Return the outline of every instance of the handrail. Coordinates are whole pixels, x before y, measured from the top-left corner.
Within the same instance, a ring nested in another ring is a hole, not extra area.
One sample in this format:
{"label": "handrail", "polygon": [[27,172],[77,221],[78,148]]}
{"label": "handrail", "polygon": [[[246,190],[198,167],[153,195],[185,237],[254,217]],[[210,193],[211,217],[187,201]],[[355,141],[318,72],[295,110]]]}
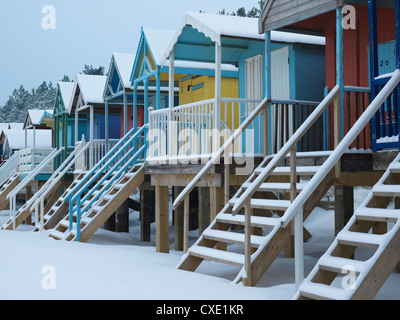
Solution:
{"label": "handrail", "polygon": [[339,92],[339,87],[337,84],[333,89],[324,99],[319,105],[300,127],[293,135],[289,140],[274,157],[271,161],[263,170],[256,179],[249,187],[240,197],[234,206],[232,210],[233,213],[237,213],[257,190],[279,164],[296,145],[300,140],[304,136],[308,130],[316,121],[330,104]]}
{"label": "handrail", "polygon": [[333,168],[352,143],[375,114],[381,106],[400,82],[400,70],[396,69],[388,83],[385,86],[371,103],[342,140],[303,190],[299,194],[281,219],[281,226],[286,227],[311,195],[326,176]]}
{"label": "handrail", "polygon": [[[138,151],[134,145],[130,150],[126,150],[125,146],[135,142],[137,138],[142,136],[142,133],[145,133],[149,126],[148,124],[145,124],[125,143],[123,148],[114,154],[100,170],[83,186],[79,190],[76,195],[73,196],[69,203],[69,230],[72,231],[73,221],[73,215],[76,210],[76,221],[77,229],[76,238],[79,243],[81,230],[80,228],[81,215],[86,212],[91,205],[100,197],[103,191],[108,189],[121,175],[131,165],[137,160],[140,154],[144,153],[144,159],[147,146],[146,142]],[[112,166],[113,170],[109,170],[90,190],[83,197],[83,194],[91,184],[95,183],[99,177],[114,161],[118,161]],[[107,184],[100,188],[100,192],[96,195],[82,208],[81,207],[98,188],[108,179],[111,174],[114,174],[111,180],[107,182]],[[122,152],[127,152],[119,159]],[[76,200],[76,205],[74,210],[73,204]],[[115,175],[113,171],[117,171]]]}
{"label": "handrail", "polygon": [[36,194],[30,199],[28,203],[32,203],[32,207],[29,209],[31,213],[39,203],[43,200],[46,195],[46,191],[52,190],[54,186],[59,180],[72,166],[75,162],[72,158],[79,159],[89,147],[91,145],[88,143],[81,149],[75,148],[74,150],[61,165],[53,174],[50,178]]}
{"label": "handrail", "polygon": [[100,168],[107,160],[107,155],[112,154],[116,152],[125,142],[129,137],[132,134],[138,129],[136,128],[132,128],[112,149],[108,152],[106,156],[101,159],[85,176],[81,182],[73,189],[71,191],[68,196],[64,199],[64,203],[70,200],[73,196],[89,178],[100,169]]}
{"label": "handrail", "polygon": [[9,199],[16,196],[38,173],[40,173],[43,168],[44,167],[65,149],[63,147],[59,149],[54,149],[39,165],[26,176],[20,184],[7,195],[7,199]]}
{"label": "handrail", "polygon": [[232,144],[243,132],[258,115],[267,105],[269,101],[268,99],[264,99],[251,113],[243,123],[234,132],[224,144],[213,156],[209,161],[195,177],[184,189],[176,198],[173,204],[173,210],[175,210],[185,199],[194,188],[201,178],[206,174],[210,167],[219,161],[222,156],[225,152]]}
{"label": "handrail", "polygon": [[171,108],[166,108],[152,111],[153,114],[164,113],[168,113],[171,111],[178,111],[182,109],[188,108],[202,104],[214,103],[216,100],[215,98],[211,98],[213,99],[204,100],[197,102],[187,104],[178,106]]}
{"label": "handrail", "polygon": [[[88,181],[83,180],[75,189],[79,189],[74,196],[73,194],[71,200],[73,202],[77,200],[78,196],[81,196],[84,191],[93,183],[97,180],[97,179],[105,170],[105,168],[108,168],[110,164],[117,160],[121,153],[125,151],[126,150],[122,149],[117,152],[105,163],[103,167],[99,170],[96,167],[90,171],[96,174]],[[132,143],[138,136],[142,134],[147,127],[149,125],[145,125],[141,128],[131,137],[130,136],[129,140],[123,145]],[[85,183],[83,186],[81,185]]]}
{"label": "handrail", "polygon": [[1,166],[0,171],[0,172],[4,172],[4,174],[1,174],[0,177],[0,186],[17,170],[18,166],[18,162],[20,151],[14,153],[11,158],[10,158]]}

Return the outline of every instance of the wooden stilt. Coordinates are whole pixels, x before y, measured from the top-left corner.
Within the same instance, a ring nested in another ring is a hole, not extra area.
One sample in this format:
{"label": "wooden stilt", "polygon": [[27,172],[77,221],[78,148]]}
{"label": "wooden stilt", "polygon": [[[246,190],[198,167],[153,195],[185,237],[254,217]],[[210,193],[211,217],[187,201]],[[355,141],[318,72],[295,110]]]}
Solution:
{"label": "wooden stilt", "polygon": [[[32,198],[32,187],[30,186],[26,186],[26,202],[28,202],[28,200]],[[26,224],[31,225],[32,225],[32,216],[30,215],[26,218],[25,222]]]}
{"label": "wooden stilt", "polygon": [[151,200],[152,196],[151,191],[147,190],[140,190],[140,204],[141,202],[140,211],[141,235],[141,241],[146,242],[152,241],[151,240],[151,209],[152,211]]}
{"label": "wooden stilt", "polygon": [[[224,187],[211,187],[210,190],[210,221],[214,221],[216,217],[221,211],[224,207]],[[221,250],[226,250],[226,243],[217,243],[215,247]]]}
{"label": "wooden stilt", "polygon": [[199,208],[199,234],[200,236],[209,225],[211,221],[210,220],[210,189],[208,188],[199,188],[199,204],[198,202]]}
{"label": "wooden stilt", "polygon": [[123,202],[119,209],[116,211],[115,216],[116,217],[115,222],[115,230],[116,232],[120,232],[129,233],[129,201],[128,199],[124,202]]}
{"label": "wooden stilt", "polygon": [[354,212],[354,188],[350,186],[336,186],[335,189],[335,236],[340,232],[350,219]]}
{"label": "wooden stilt", "polygon": [[169,210],[168,187],[157,185],[156,188],[156,251],[162,253],[169,253]]}
{"label": "wooden stilt", "polygon": [[[182,203],[174,212],[174,249],[177,251],[182,251],[183,249],[183,243],[184,211],[184,207]],[[175,197],[181,193],[183,189],[183,187],[174,187],[174,197]]]}

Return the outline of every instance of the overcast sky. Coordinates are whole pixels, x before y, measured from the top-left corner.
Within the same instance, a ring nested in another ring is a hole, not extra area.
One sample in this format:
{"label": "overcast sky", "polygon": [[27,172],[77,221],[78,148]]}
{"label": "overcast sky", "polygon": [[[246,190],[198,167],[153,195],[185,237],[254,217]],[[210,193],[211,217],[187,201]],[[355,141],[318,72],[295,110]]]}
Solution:
{"label": "overcast sky", "polygon": [[[244,6],[248,11],[254,6],[258,7],[258,0],[93,0],[1,0],[0,21],[0,85],[0,106],[4,105],[12,91],[22,85],[29,90],[39,85],[44,81],[50,81],[55,83],[62,78],[64,74],[72,78],[83,69],[84,65],[103,66],[108,69],[112,52],[118,52],[135,53],[139,39],[141,26],[164,29],[175,30],[181,22],[185,12],[201,10],[210,13],[216,13],[224,8],[230,12]],[[55,7],[56,29],[43,29],[42,21],[49,16],[42,13],[42,8],[47,5]]]}

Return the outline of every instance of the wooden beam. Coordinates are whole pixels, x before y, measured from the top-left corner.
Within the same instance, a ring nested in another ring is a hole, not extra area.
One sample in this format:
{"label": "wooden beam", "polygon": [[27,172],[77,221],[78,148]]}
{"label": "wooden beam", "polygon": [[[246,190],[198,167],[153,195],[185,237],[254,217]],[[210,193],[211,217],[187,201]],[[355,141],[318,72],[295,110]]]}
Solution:
{"label": "wooden beam", "polygon": [[[192,181],[196,175],[192,174],[183,174],[179,175],[175,174],[161,174],[159,175],[151,175],[151,185],[156,186],[156,185],[165,186],[177,186],[184,187],[188,185]],[[201,179],[197,185],[199,187],[221,187],[222,184],[221,179],[221,174],[208,174]]]}
{"label": "wooden beam", "polygon": [[344,227],[350,219],[354,213],[354,188],[351,186],[336,186],[335,189],[335,235],[337,235]]}
{"label": "wooden beam", "polygon": [[168,187],[164,186],[156,185],[156,251],[162,253],[169,253],[169,208]]}
{"label": "wooden beam", "polygon": [[210,190],[211,189],[207,188],[202,187],[204,188],[198,188],[199,192],[199,235],[201,235],[204,231],[210,224]]}
{"label": "wooden beam", "polygon": [[[183,238],[184,216],[184,206],[180,205],[177,209],[173,211],[174,217],[174,249],[177,251],[183,251]],[[184,187],[174,187],[174,198],[178,196],[180,192],[182,192],[183,188]]]}

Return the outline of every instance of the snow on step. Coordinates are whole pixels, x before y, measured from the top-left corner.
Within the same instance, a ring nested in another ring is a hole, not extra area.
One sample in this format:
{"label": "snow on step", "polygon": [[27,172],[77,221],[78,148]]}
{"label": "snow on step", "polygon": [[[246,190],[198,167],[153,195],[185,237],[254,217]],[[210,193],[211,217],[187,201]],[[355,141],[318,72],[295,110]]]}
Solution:
{"label": "snow on step", "polygon": [[[258,191],[270,191],[281,192],[290,191],[291,187],[290,183],[264,183],[259,187]],[[297,191],[301,191],[305,188],[306,184],[302,183],[297,183],[296,188]],[[249,188],[252,184],[248,182],[245,182],[242,187],[245,189]]]}
{"label": "snow on step", "polygon": [[[292,203],[288,200],[281,200],[261,199],[251,199],[251,208],[256,209],[275,210],[282,211],[286,210],[290,205]],[[230,205],[232,205],[232,206],[236,203],[237,199],[235,198],[229,201]]]}
{"label": "snow on step", "polygon": [[[299,176],[303,175],[305,176],[314,175],[320,168],[320,166],[299,166],[297,167],[296,168],[296,174]],[[272,173],[271,175],[289,175],[291,171],[291,167],[276,167]],[[266,168],[257,168],[254,172],[257,174],[259,174]]]}
{"label": "snow on step", "polygon": [[400,217],[400,210],[390,209],[368,208],[364,207],[366,208],[358,208],[355,214],[358,219],[368,221],[390,222],[396,222]]}
{"label": "snow on step", "polygon": [[400,196],[400,185],[390,185],[378,184],[380,185],[375,185],[372,190],[374,196]]}
{"label": "snow on step", "polygon": [[335,257],[328,255],[323,255],[320,259],[318,263],[320,269],[322,270],[334,272],[339,273],[344,273],[351,268],[351,270],[355,270],[356,272],[360,273],[364,271],[366,267],[366,262],[361,261],[357,260],[344,258],[340,257]]}
{"label": "snow on step", "polygon": [[392,173],[400,173],[400,162],[396,162],[398,163],[394,163],[390,164],[389,169]]}
{"label": "snow on step", "polygon": [[[207,229],[209,230],[204,231],[203,236],[203,237],[207,239],[226,242],[235,244],[244,245],[245,241],[245,235],[241,233],[236,232],[232,232],[217,230]],[[264,238],[265,237],[252,235],[251,238],[251,246],[256,247],[260,246],[264,239]]]}
{"label": "snow on step", "polygon": [[349,289],[343,289],[325,285],[324,284],[314,283],[308,280],[304,280],[301,285],[299,289],[301,296],[306,297],[313,299],[326,300],[348,300],[351,296],[355,290]]}
{"label": "snow on step", "polygon": [[[251,226],[253,227],[268,228],[272,229],[280,223],[280,219],[276,218],[263,217],[259,216],[251,216]],[[235,224],[244,226],[245,224],[245,216],[243,215],[237,215],[233,216],[232,214],[220,213],[217,217],[217,222]]]}
{"label": "snow on step", "polygon": [[244,255],[236,253],[219,250],[206,247],[199,246],[195,246],[189,249],[189,254],[198,257],[215,261],[229,264],[242,267],[244,264]]}
{"label": "snow on step", "polygon": [[338,234],[337,238],[339,243],[341,244],[353,246],[358,246],[376,248],[380,246],[385,238],[384,235],[369,234],[356,232],[346,231],[348,230],[343,230]]}

